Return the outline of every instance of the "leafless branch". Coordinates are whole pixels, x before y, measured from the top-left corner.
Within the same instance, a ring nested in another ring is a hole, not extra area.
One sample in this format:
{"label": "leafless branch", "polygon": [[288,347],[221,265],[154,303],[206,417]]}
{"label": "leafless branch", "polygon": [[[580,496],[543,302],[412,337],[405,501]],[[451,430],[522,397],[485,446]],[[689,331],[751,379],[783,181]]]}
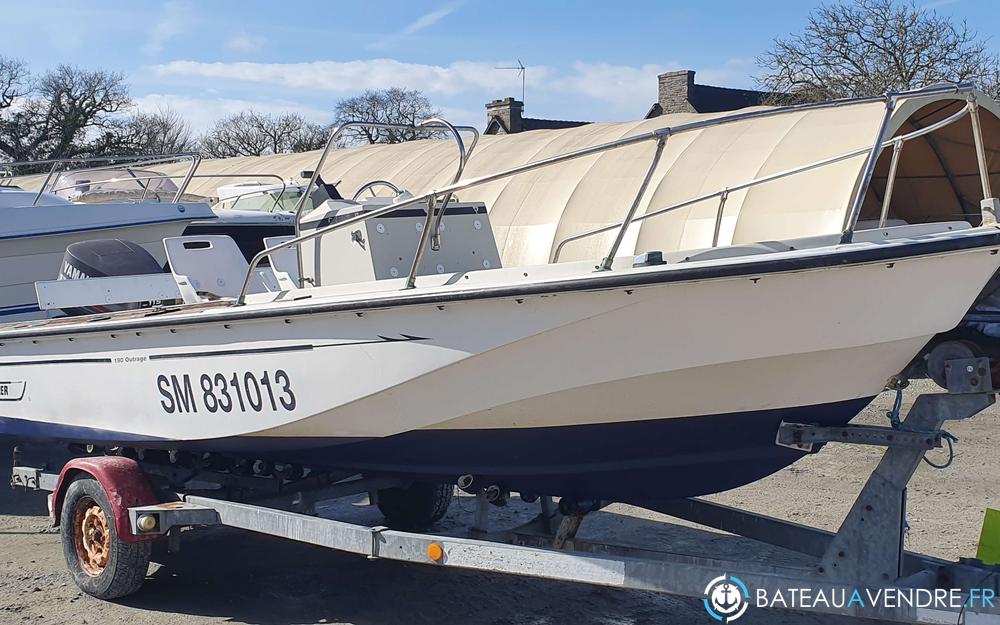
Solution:
{"label": "leafless branch", "polygon": [[820,6],[810,14],[804,32],[775,39],[770,49],[756,59],[763,72],[756,80],[763,89],[777,94],[776,103],[819,101],[838,98],[876,95],[890,91],[911,89],[942,82],[972,82],[995,98],[1000,94],[1000,59],[989,51],[985,41],[963,21],[957,22],[910,1],[890,0],[858,0]]}

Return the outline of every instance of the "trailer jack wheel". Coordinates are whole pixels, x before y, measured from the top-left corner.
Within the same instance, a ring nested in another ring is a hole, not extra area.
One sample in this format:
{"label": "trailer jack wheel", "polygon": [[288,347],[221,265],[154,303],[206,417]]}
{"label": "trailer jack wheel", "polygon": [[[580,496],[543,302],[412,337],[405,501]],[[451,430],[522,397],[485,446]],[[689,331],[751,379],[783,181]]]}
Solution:
{"label": "trailer jack wheel", "polygon": [[387,488],[378,491],[378,507],[385,517],[386,523],[390,528],[412,531],[423,531],[445,516],[453,496],[453,485],[427,482],[415,482],[406,487]]}
{"label": "trailer jack wheel", "polygon": [[128,544],[121,541],[116,531],[110,505],[106,494],[98,482],[91,478],[80,478],[73,481],[67,489],[61,515],[61,539],[67,564],[79,588],[88,594],[101,599],[115,599],[131,594],[138,590],[144,582],[150,560],[150,543],[144,542]]}

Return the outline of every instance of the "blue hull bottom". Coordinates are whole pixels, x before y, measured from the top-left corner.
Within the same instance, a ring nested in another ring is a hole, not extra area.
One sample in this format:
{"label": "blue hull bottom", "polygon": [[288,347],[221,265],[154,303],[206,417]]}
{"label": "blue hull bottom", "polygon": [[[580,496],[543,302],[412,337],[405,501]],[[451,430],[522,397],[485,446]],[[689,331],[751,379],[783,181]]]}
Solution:
{"label": "blue hull bottom", "polygon": [[839,426],[848,422],[873,399],[867,398],[820,405],[720,415],[564,427],[479,430],[419,430],[379,439],[230,438],[186,444],[160,440],[138,440],[133,436],[89,429],[42,425],[0,417],[0,433],[14,436],[154,448],[202,450],[374,474],[400,474],[420,479],[454,482],[459,475],[472,474],[482,484],[498,483],[519,492],[641,503],[652,500],[694,496],[723,491],[753,482],[796,462],[804,453],[775,445],[776,428],[783,421]]}

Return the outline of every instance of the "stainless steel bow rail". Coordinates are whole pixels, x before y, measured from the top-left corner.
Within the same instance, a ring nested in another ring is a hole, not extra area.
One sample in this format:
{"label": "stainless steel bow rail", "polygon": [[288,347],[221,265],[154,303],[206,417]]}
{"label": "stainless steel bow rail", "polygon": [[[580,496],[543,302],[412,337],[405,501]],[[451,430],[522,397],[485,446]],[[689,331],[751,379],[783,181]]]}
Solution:
{"label": "stainless steel bow rail", "polygon": [[[507,529],[490,529],[488,489],[472,489],[478,501],[474,518],[465,535],[410,532],[337,520],[339,514],[357,515],[351,501],[330,501],[405,485],[403,478],[346,476],[338,481],[290,484],[287,488],[276,480],[201,472],[196,476],[200,485],[217,480],[220,487],[211,498],[204,491],[175,493],[164,503],[128,508],[129,530],[133,536],[167,540],[172,552],[180,550],[182,528],[223,525],[379,559],[510,574],[618,588],[630,588],[701,598],[709,581],[725,574],[736,576],[755,593],[807,588],[813,595],[850,597],[856,588],[864,596],[886,589],[903,593],[935,593],[957,588],[962,606],[866,605],[832,601],[805,606],[781,605],[794,610],[853,616],[898,623],[1000,623],[1000,569],[969,560],[951,562],[903,550],[907,485],[924,454],[941,442],[937,435],[945,421],[969,418],[996,402],[988,373],[972,380],[960,373],[969,369],[988,371],[988,359],[952,359],[947,393],[921,394],[897,428],[864,427],[821,428],[800,424],[781,424],[775,444],[798,447],[832,442],[884,446],[884,454],[837,532],[827,531],[697,499],[666,501],[652,499],[641,506],[670,516],[799,553],[798,558],[783,557],[781,565],[754,554],[742,559],[676,551],[658,551],[656,543],[625,545],[591,541],[577,535],[587,516],[602,507],[603,503],[540,498],[540,513],[528,523]],[[16,487],[53,491],[57,486],[57,475],[30,467],[14,466],[11,483]],[[663,522],[652,534],[698,531]],[[142,463],[142,471],[166,476],[174,467]],[[136,480],[126,479],[111,488],[128,501],[127,486]],[[626,532],[635,529],[624,516],[619,526]],[[992,592],[993,602],[981,601]]]}
{"label": "stainless steel bow rail", "polygon": [[[565,246],[570,243],[619,228],[620,237],[624,235],[623,225],[638,222],[715,198],[719,199],[713,234],[712,247],[718,246],[724,209],[729,194],[759,185],[857,157],[870,152],[871,148],[865,147],[814,162],[777,172],[694,197],[668,206],[648,211],[636,217],[631,216],[625,220],[564,238],[556,247],[552,262],[557,262]],[[893,153],[887,185],[879,221],[879,227],[884,227],[887,219],[898,162],[904,143],[932,133],[957,121],[976,110],[974,100],[955,113],[931,125],[891,139],[882,143],[882,148],[893,147]],[[856,217],[851,224],[851,232],[856,221]],[[636,205],[642,194],[636,196]],[[845,236],[849,236],[845,230]]]}
{"label": "stainless steel bow rail", "polygon": [[[109,169],[129,169],[184,160],[190,161],[190,165],[172,201],[176,203],[180,201],[201,161],[201,156],[196,153],[185,152],[180,153],[148,157],[140,156],[120,156],[78,157],[25,161],[16,161],[0,163],[0,169],[10,174],[6,177],[12,177],[16,169],[21,168],[51,165],[31,205],[35,206],[47,190],[55,174],[60,171],[89,172],[105,171]],[[108,163],[103,166],[69,170],[61,169],[67,165],[78,165],[92,163]]]}
{"label": "stainless steel bow rail", "polygon": [[[237,305],[245,304],[254,270],[261,261],[270,254],[322,236],[330,232],[410,206],[427,205],[429,227],[438,198],[444,198],[443,207],[455,192],[569,161],[599,154],[646,142],[655,142],[656,146],[651,162],[623,221],[568,237],[557,245],[551,262],[556,262],[566,243],[617,229],[617,234],[608,253],[596,268],[607,272],[631,224],[713,198],[719,198],[713,236],[713,247],[718,245],[724,208],[729,195],[733,192],[855,157],[867,154],[864,169],[843,224],[842,241],[846,243],[851,241],[878,157],[886,147],[893,147],[896,163],[904,142],[931,133],[970,114],[984,198],[981,207],[983,223],[995,223],[995,200],[992,195],[974,86],[969,84],[954,84],[886,94],[878,97],[856,98],[739,113],[718,118],[663,128],[538,160],[468,180],[459,181],[469,154],[459,160],[459,171],[451,184],[361,215],[323,227],[304,235],[297,228],[297,236],[285,243],[264,250],[252,260]],[[884,111],[875,140],[870,146],[735,185],[672,205],[636,215],[651,178],[657,167],[666,142],[671,136],[721,125],[793,112],[848,106],[866,102],[884,102]],[[949,94],[966,94],[967,105],[954,114],[932,125],[893,139],[887,138],[892,114],[901,99],[929,98]],[[306,189],[311,189],[331,147],[345,128],[356,125],[380,126],[366,122],[352,122],[333,130]],[[404,288],[414,288],[417,267],[427,242],[428,236],[421,236],[410,273]],[[892,168],[879,224],[885,223],[896,171]],[[447,126],[458,139],[461,151],[461,141],[454,127],[441,120],[428,120]],[[302,256],[300,251],[300,276],[302,272]],[[440,213],[436,221],[440,226]]]}

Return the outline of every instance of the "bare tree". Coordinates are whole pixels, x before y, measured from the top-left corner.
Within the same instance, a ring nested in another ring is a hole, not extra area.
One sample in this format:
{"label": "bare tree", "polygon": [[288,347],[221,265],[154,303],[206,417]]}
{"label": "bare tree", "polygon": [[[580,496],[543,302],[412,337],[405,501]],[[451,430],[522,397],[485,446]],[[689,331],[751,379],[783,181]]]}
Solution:
{"label": "bare tree", "polygon": [[[373,121],[385,123],[413,125],[428,118],[441,115],[439,111],[433,108],[429,100],[418,91],[398,88],[391,88],[383,90],[367,90],[359,95],[339,101],[335,107],[335,123],[342,123],[352,121]],[[416,133],[410,131],[364,128],[355,128],[345,132],[347,143],[397,143],[415,138]]]}
{"label": "bare tree", "polygon": [[196,151],[198,144],[191,130],[190,125],[179,113],[168,108],[162,108],[152,112],[138,112],[133,115],[115,120],[91,145],[91,153],[98,155],[138,155],[171,154]]}
{"label": "bare tree", "polygon": [[325,126],[313,123],[305,123],[293,136],[289,146],[291,152],[301,152],[314,150],[323,148],[332,130],[331,126]]}
{"label": "bare tree", "polygon": [[201,149],[204,155],[213,158],[223,158],[235,156],[253,156],[304,151],[318,148],[325,139],[323,127],[307,122],[300,114],[288,113],[277,115],[263,114],[251,110],[238,113],[219,120],[200,140]]}
{"label": "bare tree", "polygon": [[1000,95],[1000,61],[965,21],[957,22],[910,1],[884,0],[858,0],[820,6],[812,12],[803,33],[775,39],[771,48],[756,59],[764,72],[756,78],[762,88],[785,96],[775,98],[779,102],[804,102],[881,94],[889,91],[910,89],[943,82],[973,82],[994,97]]}
{"label": "bare tree", "polygon": [[9,108],[19,98],[27,94],[29,88],[28,84],[29,72],[26,63],[20,60],[0,56],[0,110]]}
{"label": "bare tree", "polygon": [[23,63],[3,58],[0,62],[0,88],[7,95],[0,103],[7,103],[7,107],[0,107],[0,150],[13,160],[32,160],[80,155],[93,151],[92,136],[112,128],[116,125],[115,114],[132,103],[122,74],[98,70],[90,71],[64,65],[31,81]]}

